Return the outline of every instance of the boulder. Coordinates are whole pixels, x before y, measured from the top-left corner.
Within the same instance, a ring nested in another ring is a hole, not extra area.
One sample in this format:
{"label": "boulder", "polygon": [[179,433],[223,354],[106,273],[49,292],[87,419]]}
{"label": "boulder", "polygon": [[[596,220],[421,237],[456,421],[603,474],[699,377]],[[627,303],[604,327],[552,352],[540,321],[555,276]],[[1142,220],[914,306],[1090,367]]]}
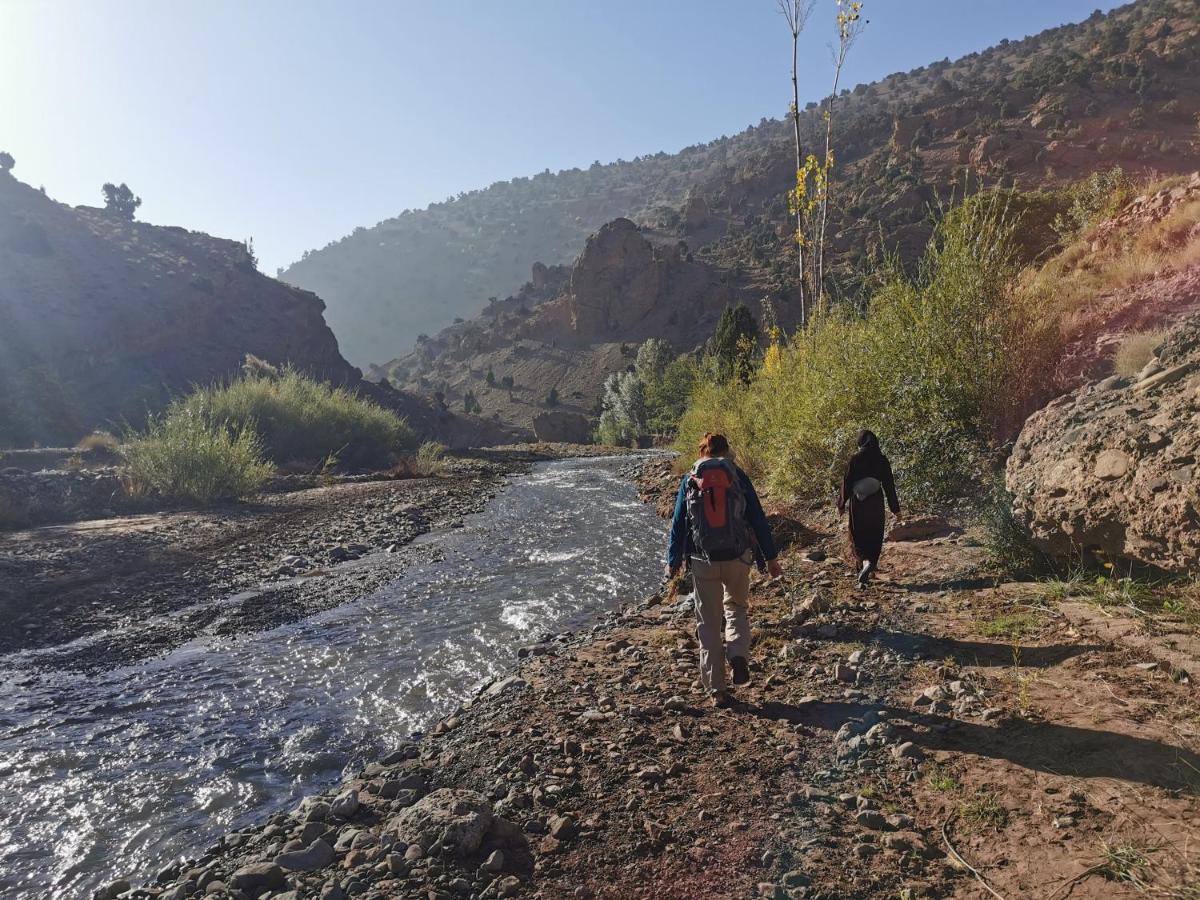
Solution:
{"label": "boulder", "polygon": [[543,442],[585,444],[592,442],[592,430],[590,422],[585,415],[564,410],[548,410],[533,416],[533,428],[537,440]]}
{"label": "boulder", "polygon": [[1070,557],[1086,551],[1143,563],[1181,574],[1200,568],[1200,414],[1200,317],[1191,318],[1172,332],[1143,371],[1132,379],[1112,377],[1090,384],[1055,401],[1028,418],[1007,465],[1007,481],[1017,517],[1028,526],[1037,544],[1050,555]]}
{"label": "boulder", "polygon": [[452,845],[457,856],[467,856],[476,852],[493,823],[493,813],[490,805],[482,795],[472,791],[442,788],[434,791],[410,807],[403,810],[390,821],[389,827],[403,844],[416,844],[427,850],[440,840],[446,845]]}

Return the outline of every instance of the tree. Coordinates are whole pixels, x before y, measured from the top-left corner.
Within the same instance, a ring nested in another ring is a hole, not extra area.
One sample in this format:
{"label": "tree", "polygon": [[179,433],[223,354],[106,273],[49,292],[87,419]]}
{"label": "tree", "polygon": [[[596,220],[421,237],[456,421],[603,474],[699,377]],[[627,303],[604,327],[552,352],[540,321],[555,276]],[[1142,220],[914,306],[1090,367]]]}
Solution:
{"label": "tree", "polygon": [[758,326],[748,308],[743,303],[735,307],[725,307],[709,345],[709,351],[716,360],[720,377],[725,381],[737,377],[747,381],[753,370],[753,359],[757,350]]}
{"label": "tree", "polygon": [[556,388],[552,387],[549,392],[544,403],[548,407],[554,407],[558,405],[560,401],[558,392]]}
{"label": "tree", "polygon": [[816,242],[817,263],[816,280],[818,309],[824,307],[824,271],[830,190],[834,161],[832,146],[834,105],[838,94],[840,79],[848,53],[868,22],[860,15],[864,3],[859,0],[838,0],[838,11],[836,19],[838,34],[838,44],[834,54],[834,80],[824,116],[826,125],[825,156],[819,178],[820,188],[819,204],[820,210]]}
{"label": "tree", "polygon": [[792,39],[792,80],[793,97],[789,112],[793,124],[795,149],[796,186],[790,197],[790,205],[796,218],[797,263],[800,295],[800,318],[802,325],[807,319],[805,288],[804,251],[805,246],[804,231],[805,197],[807,193],[807,177],[805,173],[804,160],[800,129],[800,116],[798,82],[798,42],[815,5],[815,0],[777,0],[780,11],[787,22]]}
{"label": "tree", "polygon": [[0,173],[8,173],[15,167],[15,160],[13,156],[6,151],[0,151]]}
{"label": "tree", "polygon": [[660,380],[667,366],[671,363],[675,356],[674,352],[669,343],[663,340],[655,338],[650,338],[642,344],[637,353],[635,365],[635,371],[644,383],[648,386]]}
{"label": "tree", "polygon": [[111,183],[105,183],[101,189],[105,200],[105,207],[109,212],[131,221],[134,219],[135,212],[142,202],[141,198],[134,195],[130,188],[124,182],[118,186]]}
{"label": "tree", "polygon": [[635,443],[639,437],[647,432],[645,388],[640,378],[633,372],[611,374],[605,383],[601,404],[602,410],[597,431],[601,441],[606,444],[627,446]]}
{"label": "tree", "polygon": [[486,375],[486,383],[490,386],[494,386],[496,382],[496,379],[493,368],[489,365]]}

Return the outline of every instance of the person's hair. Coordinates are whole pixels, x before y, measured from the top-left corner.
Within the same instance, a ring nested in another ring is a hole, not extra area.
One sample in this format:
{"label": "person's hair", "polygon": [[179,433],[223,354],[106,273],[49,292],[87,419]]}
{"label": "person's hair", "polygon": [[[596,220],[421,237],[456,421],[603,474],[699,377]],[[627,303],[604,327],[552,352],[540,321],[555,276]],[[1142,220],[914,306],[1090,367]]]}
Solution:
{"label": "person's hair", "polygon": [[718,433],[706,432],[699,443],[699,455],[703,457],[720,457],[726,455],[729,451],[729,446],[727,438],[723,435]]}

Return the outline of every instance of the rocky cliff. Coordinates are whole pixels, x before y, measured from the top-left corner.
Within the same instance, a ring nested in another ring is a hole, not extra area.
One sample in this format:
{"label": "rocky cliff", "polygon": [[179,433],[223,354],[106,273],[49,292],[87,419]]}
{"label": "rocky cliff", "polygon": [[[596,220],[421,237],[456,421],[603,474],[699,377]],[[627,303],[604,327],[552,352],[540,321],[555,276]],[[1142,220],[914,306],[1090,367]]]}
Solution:
{"label": "rocky cliff", "polygon": [[277,365],[288,364],[329,382],[359,386],[375,399],[409,417],[419,430],[460,445],[503,436],[493,425],[450,415],[428,401],[362,382],[360,372],[341,356],[337,341],[323,318],[324,304],[318,296],[261,275],[243,244],[196,232],[127,220],[98,209],[62,205],[4,172],[0,175],[0,446],[72,442],[92,428],[136,424],[175,394],[237,373],[248,354]]}
{"label": "rocky cliff", "polygon": [[1007,483],[1015,498],[1015,509],[1044,550],[1063,558],[1096,551],[1110,558],[1136,560],[1171,572],[1188,573],[1200,568],[1200,471],[1196,470],[1200,447],[1200,316],[1175,329],[1140,373],[1130,379],[1114,375],[1064,396],[1029,418],[1008,461]]}

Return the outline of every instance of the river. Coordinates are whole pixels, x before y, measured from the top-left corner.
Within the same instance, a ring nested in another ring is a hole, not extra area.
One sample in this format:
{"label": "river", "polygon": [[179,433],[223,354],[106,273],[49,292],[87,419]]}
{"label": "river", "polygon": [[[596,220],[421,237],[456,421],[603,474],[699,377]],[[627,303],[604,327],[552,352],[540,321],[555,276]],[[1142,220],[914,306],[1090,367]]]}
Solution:
{"label": "river", "polygon": [[516,650],[545,634],[586,627],[624,602],[647,594],[660,579],[665,530],[652,509],[638,502],[633,485],[619,473],[629,458],[544,462],[512,483],[465,527],[425,535],[405,576],[382,589],[305,620],[258,634],[196,640],[155,661],[88,676],[5,671],[0,694],[0,895],[8,898],[83,897],[114,878],[148,879],[167,861],[199,854],[226,833],[296,803],[301,796],[330,785],[445,714],[487,681],[513,666]]}

